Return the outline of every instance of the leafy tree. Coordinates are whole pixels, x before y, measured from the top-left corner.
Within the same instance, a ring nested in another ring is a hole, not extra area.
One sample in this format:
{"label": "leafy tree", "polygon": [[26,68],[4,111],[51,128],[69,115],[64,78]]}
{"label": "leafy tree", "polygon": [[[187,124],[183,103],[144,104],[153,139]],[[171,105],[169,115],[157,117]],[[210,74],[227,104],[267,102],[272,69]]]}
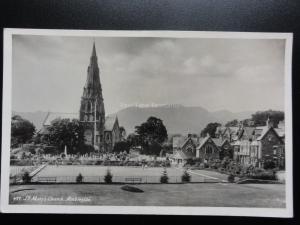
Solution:
{"label": "leafy tree", "polygon": [[133,133],[129,134],[127,137],[127,141],[130,146],[131,147],[135,147],[139,145],[140,143],[139,136]]}
{"label": "leafy tree", "polygon": [[110,170],[108,169],[107,168],[106,174],[104,178],[105,183],[110,184],[108,183],[112,183],[112,180],[113,176]]}
{"label": "leafy tree", "polygon": [[191,177],[189,173],[188,174],[187,170],[184,170],[183,174],[181,178],[182,182],[185,183],[190,182]]}
{"label": "leafy tree", "polygon": [[24,172],[22,175],[22,179],[23,183],[26,183],[24,184],[29,183],[30,183],[32,179],[32,178],[29,173],[28,171]]}
{"label": "leafy tree", "polygon": [[83,179],[83,177],[81,173],[80,172],[76,178],[76,183],[82,183]]}
{"label": "leafy tree", "polygon": [[160,178],[160,182],[163,183],[168,183],[169,179],[166,168],[164,168],[162,175]]}
{"label": "leafy tree", "polygon": [[259,111],[254,114],[252,114],[252,119],[254,122],[254,126],[265,126],[266,124],[267,119],[269,118],[270,122],[273,123],[273,124],[275,128],[277,127],[279,122],[283,120],[284,120],[284,112],[280,111],[268,110],[266,111]]}
{"label": "leafy tree", "polygon": [[162,144],[165,140],[167,140],[168,136],[166,128],[164,125],[162,120],[158,118],[154,117],[149,117],[147,121],[138,126],[135,127],[135,131],[139,138],[138,140],[144,151],[148,152],[149,154],[156,153],[154,154],[159,154],[161,147],[160,147],[159,151],[155,151],[158,150],[158,146]]}
{"label": "leafy tree", "polygon": [[118,142],[114,145],[113,152],[116,152],[117,153],[126,151],[128,153],[130,149],[130,143],[127,141],[121,141],[119,142]]}
{"label": "leafy tree", "polygon": [[20,144],[26,143],[32,139],[35,133],[35,126],[29,121],[17,115],[16,115],[12,117],[11,124],[11,145],[13,146],[17,146]]}
{"label": "leafy tree", "polygon": [[214,122],[216,123],[211,123],[207,124],[207,126],[202,130],[200,135],[203,137],[204,137],[208,134],[211,136],[209,137],[215,138],[215,136],[216,130],[218,126],[221,126],[221,124],[219,123]]}
{"label": "leafy tree", "polygon": [[84,152],[93,150],[92,146],[86,146],[84,143],[84,131],[83,127],[79,122],[78,120],[74,119],[72,121],[69,119],[61,119],[59,118],[52,121],[50,127],[48,127],[48,132],[44,136],[42,139],[43,140],[49,145],[56,146],[59,151],[63,152],[66,145],[69,153],[73,153],[74,154],[78,152],[80,152],[84,153]]}
{"label": "leafy tree", "polygon": [[226,123],[225,126],[228,127],[234,127],[238,126],[239,122],[237,119],[233,119],[235,120],[232,120]]}

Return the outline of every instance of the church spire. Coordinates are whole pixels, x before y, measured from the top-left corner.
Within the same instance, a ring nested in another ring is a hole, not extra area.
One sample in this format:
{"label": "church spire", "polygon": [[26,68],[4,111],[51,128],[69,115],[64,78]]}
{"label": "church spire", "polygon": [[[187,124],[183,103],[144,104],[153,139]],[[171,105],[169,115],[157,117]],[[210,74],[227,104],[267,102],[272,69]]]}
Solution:
{"label": "church spire", "polygon": [[[99,70],[95,44],[95,40],[93,43],[92,53],[90,57],[90,63],[88,67],[88,71],[87,78],[85,86],[86,89],[92,89],[92,92],[94,92],[97,90],[101,92],[98,94],[102,95],[101,91],[101,87],[99,74]],[[91,93],[90,91],[89,93]]]}
{"label": "church spire", "polygon": [[97,57],[95,44],[95,40],[93,43],[92,57],[95,56],[93,57]]}

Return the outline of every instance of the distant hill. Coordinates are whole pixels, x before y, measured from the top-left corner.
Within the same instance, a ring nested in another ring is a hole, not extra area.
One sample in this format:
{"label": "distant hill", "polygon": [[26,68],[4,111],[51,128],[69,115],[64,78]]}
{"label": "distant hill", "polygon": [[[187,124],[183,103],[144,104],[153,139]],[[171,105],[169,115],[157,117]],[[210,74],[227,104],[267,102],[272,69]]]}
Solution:
{"label": "distant hill", "polygon": [[43,122],[45,119],[48,112],[39,111],[31,112],[14,112],[13,110],[12,115],[18,115],[25,119],[29,120],[31,122],[35,125],[37,131],[41,129],[42,127]]}
{"label": "distant hill", "polygon": [[[250,118],[252,113],[251,111],[235,113],[225,110],[211,112],[202,107],[190,107],[179,105],[172,105],[170,106],[150,107],[146,108],[130,107],[123,109],[116,113],[118,117],[120,126],[124,126],[126,130],[127,134],[134,132],[134,127],[146,121],[150,116],[154,116],[162,119],[167,129],[169,134],[175,134],[179,133],[183,134],[192,133],[200,133],[201,131],[208,123],[213,122],[225,123],[231,120],[236,119],[240,120],[243,119]],[[13,112],[14,116],[16,114],[32,122],[36,127],[38,131],[41,128],[44,120],[48,112],[36,111],[38,112]]]}
{"label": "distant hill", "polygon": [[171,107],[167,106],[145,108],[131,107],[120,110],[117,114],[119,121],[120,125],[125,127],[127,134],[134,132],[134,127],[138,125],[147,120],[148,117],[153,116],[157,117],[163,120],[163,122],[167,128],[169,134],[174,134],[179,133],[183,134],[192,133],[200,133],[201,131],[208,123],[213,122],[225,123],[231,120],[236,119],[240,120],[242,119],[251,118],[251,114],[255,112],[244,112],[234,113],[226,110],[222,111],[210,112],[202,107],[188,107],[179,105]]}

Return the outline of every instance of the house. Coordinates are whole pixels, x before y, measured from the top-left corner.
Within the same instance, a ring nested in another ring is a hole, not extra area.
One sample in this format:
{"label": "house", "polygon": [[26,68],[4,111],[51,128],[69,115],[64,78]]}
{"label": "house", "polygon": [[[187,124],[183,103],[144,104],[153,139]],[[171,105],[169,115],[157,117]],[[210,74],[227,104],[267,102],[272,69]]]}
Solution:
{"label": "house", "polygon": [[220,157],[220,150],[219,148],[210,136],[208,135],[207,137],[200,139],[198,147],[196,149],[196,158],[197,158],[201,159],[202,162],[206,162],[213,159],[219,159]]}
{"label": "house", "polygon": [[174,161],[179,164],[181,163],[185,163],[188,159],[192,159],[196,157],[196,148],[198,144],[198,137],[193,136],[190,134],[189,133],[188,137],[181,136],[177,136],[173,137],[173,142],[172,140],[173,146],[173,156],[170,158]]}
{"label": "house", "polygon": [[220,138],[212,138],[213,142],[217,145],[220,151],[220,157],[221,161],[224,157],[228,157],[230,159],[234,158],[233,157],[233,147],[230,143],[228,139],[221,140],[223,139]]}
{"label": "house", "polygon": [[233,147],[234,160],[243,165],[252,165],[258,167],[263,167],[265,161],[270,160],[275,161],[277,166],[284,167],[284,132],[282,129],[279,131],[283,132],[279,134],[273,126],[268,119],[266,126],[254,127],[243,127],[239,135],[237,140],[232,143]]}
{"label": "house", "polygon": [[241,126],[232,127],[234,126],[228,127],[220,126],[216,128],[215,137],[222,140],[223,140],[227,139],[230,143],[231,142],[237,139],[238,134],[241,128],[239,127]]}

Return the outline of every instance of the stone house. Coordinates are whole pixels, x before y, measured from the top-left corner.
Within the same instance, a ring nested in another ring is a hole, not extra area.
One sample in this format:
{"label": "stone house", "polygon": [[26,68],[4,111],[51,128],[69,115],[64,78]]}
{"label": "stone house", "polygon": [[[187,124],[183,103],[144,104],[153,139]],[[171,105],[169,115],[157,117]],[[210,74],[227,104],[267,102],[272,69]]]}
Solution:
{"label": "stone house", "polygon": [[198,158],[203,162],[207,162],[207,161],[220,158],[220,150],[219,148],[210,136],[207,136],[206,138],[200,139],[198,147],[196,149],[196,158]]}

